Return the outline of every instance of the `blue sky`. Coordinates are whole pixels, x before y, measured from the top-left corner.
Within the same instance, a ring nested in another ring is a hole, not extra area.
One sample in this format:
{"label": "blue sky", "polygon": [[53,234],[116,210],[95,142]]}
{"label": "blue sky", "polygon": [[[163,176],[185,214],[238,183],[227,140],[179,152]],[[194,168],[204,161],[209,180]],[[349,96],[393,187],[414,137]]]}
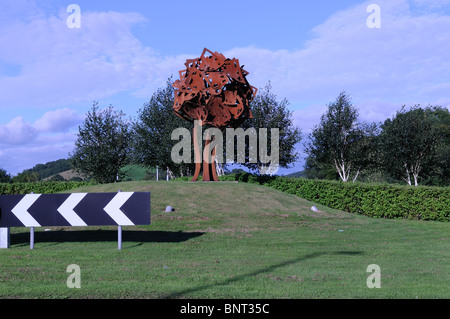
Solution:
{"label": "blue sky", "polygon": [[[14,175],[37,164],[68,157],[68,153],[72,151],[78,127],[95,99],[103,108],[111,104],[131,117],[135,117],[139,109],[172,74],[176,77],[186,59],[198,57],[204,48],[220,52],[230,58],[236,57],[249,73],[248,80],[255,87],[262,88],[270,79],[275,95],[289,100],[295,123],[307,135],[330,103],[344,90],[351,95],[354,105],[360,110],[360,120],[378,122],[392,116],[402,105],[429,104],[450,107],[450,0],[328,1],[175,1],[0,0],[0,167]],[[67,28],[67,19],[70,15],[66,8],[73,3],[81,8],[81,28]],[[366,21],[371,14],[366,8],[371,4],[377,4],[380,9],[381,28],[369,28]],[[303,169],[301,161],[290,172]]]}

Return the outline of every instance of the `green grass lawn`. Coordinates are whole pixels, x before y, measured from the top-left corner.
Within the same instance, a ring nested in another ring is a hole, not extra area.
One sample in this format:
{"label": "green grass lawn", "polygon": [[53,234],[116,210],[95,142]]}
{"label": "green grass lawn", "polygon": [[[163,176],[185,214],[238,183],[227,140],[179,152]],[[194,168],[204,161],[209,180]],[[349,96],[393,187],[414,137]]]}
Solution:
{"label": "green grass lawn", "polygon": [[[11,249],[0,249],[0,298],[449,298],[450,267],[449,246],[450,225],[446,223],[409,220],[395,220],[377,219],[345,213],[317,205],[321,212],[314,212],[309,209],[314,203],[259,185],[243,183],[203,183],[138,181],[94,186],[72,190],[81,192],[151,191],[152,224],[147,226],[123,227],[123,250],[117,250],[117,227],[50,227],[36,228],[34,251],[29,248],[29,230],[25,228],[11,228]],[[79,264],[81,272],[81,288],[67,288],[66,281],[70,274],[66,270],[70,264]],[[381,288],[367,288],[366,281],[371,273],[365,272],[370,264],[377,264],[381,271]],[[169,205],[175,208],[175,212],[165,213],[164,208]]]}

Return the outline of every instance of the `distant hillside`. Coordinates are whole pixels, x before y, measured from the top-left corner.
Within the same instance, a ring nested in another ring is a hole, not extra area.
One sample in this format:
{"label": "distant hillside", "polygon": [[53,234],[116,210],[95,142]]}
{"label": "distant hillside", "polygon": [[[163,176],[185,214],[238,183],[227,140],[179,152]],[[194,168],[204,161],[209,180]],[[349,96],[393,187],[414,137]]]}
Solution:
{"label": "distant hillside", "polygon": [[305,176],[304,171],[298,171],[300,172],[296,172],[285,175],[285,177],[302,177],[304,178]]}
{"label": "distant hillside", "polygon": [[43,180],[64,180],[69,181],[75,178],[78,180],[83,179],[85,179],[83,177],[74,170],[66,170],[68,171],[61,172],[46,178]]}
{"label": "distant hillside", "polygon": [[60,160],[53,161],[43,164],[38,164],[33,167],[34,168],[27,170],[30,172],[35,172],[39,174],[40,179],[45,179],[52,176],[60,173],[63,172],[71,170],[72,168],[68,160],[66,159],[58,159]]}
{"label": "distant hillside", "polygon": [[48,180],[52,179],[61,180],[70,180],[73,178],[79,178],[83,179],[84,178],[74,171],[70,164],[69,160],[65,159],[59,159],[59,160],[48,162],[44,164],[39,164],[35,165],[32,169],[25,170],[24,172],[37,173],[41,180]]}
{"label": "distant hillside", "polygon": [[[41,180],[46,180],[54,179],[59,180],[70,180],[74,178],[78,178],[85,179],[82,175],[76,172],[70,165],[68,160],[61,159],[56,161],[45,163],[47,164],[39,164],[35,165],[32,169],[26,170],[30,172],[35,172],[39,174]],[[150,169],[144,168],[138,165],[131,164],[124,167],[121,171],[125,173],[123,180],[128,181],[133,181],[147,179],[156,179],[156,169]],[[164,178],[165,180],[165,170],[160,169],[159,174],[161,179]]]}

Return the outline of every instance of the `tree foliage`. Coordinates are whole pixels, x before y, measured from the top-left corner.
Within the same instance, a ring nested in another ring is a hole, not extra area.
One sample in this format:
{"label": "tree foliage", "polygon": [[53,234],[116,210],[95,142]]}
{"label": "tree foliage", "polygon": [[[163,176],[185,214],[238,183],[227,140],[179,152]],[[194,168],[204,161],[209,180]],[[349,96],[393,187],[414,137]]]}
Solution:
{"label": "tree foliage", "polygon": [[10,174],[8,174],[6,170],[0,168],[0,183],[9,183],[11,182],[11,178]]}
{"label": "tree foliage", "polygon": [[428,184],[445,186],[443,185],[450,185],[450,114],[449,109],[438,106],[430,108],[433,110],[430,114],[432,118],[435,122],[438,136],[440,142],[437,146],[437,151],[436,165],[437,169],[428,178],[425,182]]}
{"label": "tree foliage", "polygon": [[71,163],[75,170],[82,174],[93,178],[100,183],[108,183],[113,182],[122,177],[121,168],[126,165],[130,149],[130,142],[132,138],[129,122],[124,119],[124,115],[121,111],[117,111],[111,106],[101,111],[95,101],[92,108],[87,114],[84,123],[79,127],[79,131],[74,150],[70,157]]}
{"label": "tree foliage", "polygon": [[27,183],[36,182],[40,181],[40,177],[38,173],[30,170],[24,170],[24,171],[13,177],[12,180],[13,183]]}
{"label": "tree foliage", "polygon": [[[352,104],[349,96],[345,92],[341,92],[335,102],[329,104],[327,112],[323,114],[319,125],[314,127],[313,131],[309,136],[309,140],[305,145],[306,151],[308,155],[307,163],[308,167],[307,172],[311,173],[313,167],[317,167],[315,173],[324,176],[328,176],[333,175],[333,168],[342,181],[346,181],[351,177],[354,182],[362,170],[369,169],[374,162],[373,155],[373,142],[377,134],[377,126],[373,124],[358,123],[358,111]],[[316,171],[321,170],[320,174]]]}
{"label": "tree foliage", "polygon": [[138,119],[134,122],[133,127],[134,136],[133,143],[133,162],[147,167],[156,167],[167,168],[176,175],[181,176],[187,175],[193,171],[193,163],[173,163],[171,156],[171,152],[173,147],[176,142],[171,140],[171,134],[174,129],[182,127],[191,129],[193,124],[175,115],[173,111],[174,97],[174,90],[172,86],[172,79],[170,78],[166,81],[166,86],[157,90],[152,96],[149,102],[145,104],[138,112]]}
{"label": "tree foliage", "polygon": [[431,107],[421,108],[418,104],[407,110],[404,105],[392,119],[388,119],[383,123],[380,138],[381,151],[383,168],[396,178],[404,180],[410,185],[419,185],[419,176],[429,176],[443,173],[449,169],[444,166],[448,163],[449,150],[448,145],[448,124],[447,127],[443,121],[448,120],[448,111],[438,107]]}
{"label": "tree foliage", "polygon": [[364,181],[390,182],[388,183],[406,182],[410,185],[418,185],[419,181],[425,185],[432,185],[445,186],[450,184],[450,114],[448,109],[438,106],[430,106],[423,108],[417,105],[408,109],[404,106],[392,117],[379,124],[357,122],[358,110],[352,106],[346,93],[342,92],[334,103],[330,103],[327,112],[322,115],[320,124],[314,128],[305,147],[308,155],[305,166],[305,173],[308,178],[331,179],[340,179],[345,181],[353,176],[353,180],[362,175]]}
{"label": "tree foliage", "polygon": [[[278,151],[279,160],[279,167],[286,168],[298,160],[299,154],[296,148],[302,137],[300,128],[296,127],[293,123],[292,112],[288,109],[289,103],[287,99],[277,100],[277,96],[271,92],[272,88],[270,82],[262,89],[259,90],[255,98],[250,105],[253,118],[246,120],[242,125],[242,129],[254,128],[259,141],[261,135],[266,133],[260,129],[267,129],[267,155],[271,156],[274,152]],[[264,163],[259,155],[255,164],[248,161],[249,145],[246,145],[247,161],[242,165],[254,171],[262,172],[271,163]],[[279,133],[278,150],[272,148],[272,138],[271,129],[279,129]],[[258,141],[258,150],[261,144]]]}

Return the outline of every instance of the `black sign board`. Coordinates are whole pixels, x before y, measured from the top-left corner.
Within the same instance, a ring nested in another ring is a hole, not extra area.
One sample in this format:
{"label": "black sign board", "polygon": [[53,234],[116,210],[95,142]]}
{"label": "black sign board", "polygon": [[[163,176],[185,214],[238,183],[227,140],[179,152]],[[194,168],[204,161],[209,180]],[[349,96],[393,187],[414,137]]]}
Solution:
{"label": "black sign board", "polygon": [[82,193],[60,194],[38,194],[16,195],[0,195],[0,227],[29,227],[52,226],[80,226],[103,225],[117,225],[121,226],[134,225],[150,225],[150,192],[119,192],[117,193]]}

